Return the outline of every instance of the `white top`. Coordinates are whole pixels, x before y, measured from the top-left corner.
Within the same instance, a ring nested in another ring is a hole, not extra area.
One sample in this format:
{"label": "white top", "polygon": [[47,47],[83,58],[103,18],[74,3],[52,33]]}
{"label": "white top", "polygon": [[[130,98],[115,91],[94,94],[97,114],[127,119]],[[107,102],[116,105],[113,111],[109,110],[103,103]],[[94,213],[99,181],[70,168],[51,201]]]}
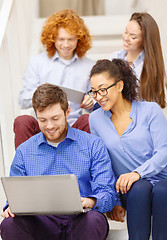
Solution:
{"label": "white top", "polygon": [[[25,71],[23,78],[23,88],[19,95],[19,105],[22,109],[26,109],[32,107],[32,98],[33,94],[39,85],[47,82],[48,83],[60,85],[80,91],[87,92],[90,90],[90,86],[89,77],[90,71],[95,62],[85,57],[80,58],[75,54],[73,58],[69,61],[65,61],[59,57],[57,51],[54,56],[49,58],[46,51],[40,54],[32,57],[29,62]],[[71,112],[68,118],[69,125],[73,125],[74,123],[82,113],[82,109],[80,108],[80,104],[69,102],[71,108]]]}

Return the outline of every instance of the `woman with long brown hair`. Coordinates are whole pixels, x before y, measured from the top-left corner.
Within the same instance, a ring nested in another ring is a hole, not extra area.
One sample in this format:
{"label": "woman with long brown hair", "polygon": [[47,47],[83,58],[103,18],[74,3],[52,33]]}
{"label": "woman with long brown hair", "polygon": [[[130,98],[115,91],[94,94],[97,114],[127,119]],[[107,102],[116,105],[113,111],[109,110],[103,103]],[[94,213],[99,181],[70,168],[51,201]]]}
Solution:
{"label": "woman with long brown hair", "polygon": [[134,70],[139,81],[139,85],[140,99],[148,101],[157,102],[161,108],[165,108],[166,104],[165,97],[165,85],[164,81],[165,77],[165,70],[159,31],[158,26],[156,22],[150,14],[144,12],[142,13],[133,13],[128,24],[127,25],[124,33],[123,34],[123,50],[113,53],[110,57],[110,61],[114,58],[119,58],[128,61],[132,68]]}

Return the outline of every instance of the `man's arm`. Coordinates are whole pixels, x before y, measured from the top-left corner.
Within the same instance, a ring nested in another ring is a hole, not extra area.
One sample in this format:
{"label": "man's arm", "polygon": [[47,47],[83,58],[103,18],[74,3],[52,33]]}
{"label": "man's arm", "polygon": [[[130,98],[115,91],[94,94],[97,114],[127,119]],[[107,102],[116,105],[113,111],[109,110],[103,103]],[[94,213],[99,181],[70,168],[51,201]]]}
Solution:
{"label": "man's arm", "polygon": [[13,161],[11,165],[10,172],[10,176],[26,176],[26,172],[24,163],[22,155],[22,152],[18,149],[20,148],[17,148]]}
{"label": "man's arm", "polygon": [[[27,175],[25,173],[25,168],[24,166],[21,152],[17,149],[15,155],[15,156],[11,165],[10,174],[10,176],[23,176]],[[1,215],[2,217],[7,218],[10,216],[13,217],[15,216],[11,211],[7,200],[6,204],[3,209],[3,213]]]}

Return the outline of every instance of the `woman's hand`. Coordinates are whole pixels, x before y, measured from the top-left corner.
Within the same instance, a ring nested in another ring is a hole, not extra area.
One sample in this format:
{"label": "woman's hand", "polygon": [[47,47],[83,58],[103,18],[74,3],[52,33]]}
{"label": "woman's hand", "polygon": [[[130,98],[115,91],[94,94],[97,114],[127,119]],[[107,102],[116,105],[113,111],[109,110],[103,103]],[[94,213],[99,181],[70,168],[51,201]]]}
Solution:
{"label": "woman's hand", "polygon": [[111,218],[111,220],[119,221],[120,222],[124,222],[125,210],[122,206],[118,205],[114,206],[114,208],[110,211],[112,212],[107,212],[107,217],[110,218]]}
{"label": "woman's hand", "polygon": [[141,178],[140,174],[136,172],[132,172],[128,173],[120,175],[120,176],[117,181],[116,184],[116,189],[118,193],[119,191],[123,194],[128,192],[126,191],[129,191],[133,183],[137,181]]}
{"label": "woman's hand", "polygon": [[81,201],[83,208],[88,209],[89,208],[93,208],[96,204],[96,199],[94,198],[81,197]]}
{"label": "woman's hand", "polygon": [[92,109],[94,105],[93,99],[87,95],[85,95],[83,100],[81,104],[80,103],[80,107],[89,110],[87,109]]}
{"label": "woman's hand", "polygon": [[4,218],[9,218],[11,215],[11,217],[15,217],[15,216],[11,211],[9,207],[0,215]]}

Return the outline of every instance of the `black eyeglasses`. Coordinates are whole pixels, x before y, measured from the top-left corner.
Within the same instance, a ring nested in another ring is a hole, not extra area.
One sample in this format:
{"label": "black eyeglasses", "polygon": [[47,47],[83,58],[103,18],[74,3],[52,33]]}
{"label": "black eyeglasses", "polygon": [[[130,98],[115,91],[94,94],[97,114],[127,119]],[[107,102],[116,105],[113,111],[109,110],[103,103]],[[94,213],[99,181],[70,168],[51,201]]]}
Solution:
{"label": "black eyeglasses", "polygon": [[95,91],[91,90],[88,92],[88,95],[93,98],[96,98],[97,97],[97,93],[101,96],[103,97],[107,95],[108,93],[108,91],[107,90],[112,87],[116,85],[118,82],[119,81],[121,80],[117,80],[117,81],[108,87],[106,88],[102,88],[98,90]]}

